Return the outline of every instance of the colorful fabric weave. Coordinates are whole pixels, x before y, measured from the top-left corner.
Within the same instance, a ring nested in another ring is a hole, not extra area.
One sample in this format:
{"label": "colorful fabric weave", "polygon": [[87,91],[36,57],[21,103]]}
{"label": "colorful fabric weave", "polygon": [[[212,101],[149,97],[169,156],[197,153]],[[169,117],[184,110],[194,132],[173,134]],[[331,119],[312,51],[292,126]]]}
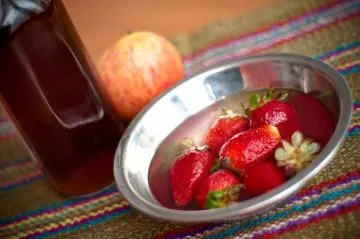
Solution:
{"label": "colorful fabric weave", "polygon": [[30,159],[7,115],[0,109],[0,238],[44,238],[48,237],[69,238],[236,238],[269,238],[273,237],[286,238],[360,238],[360,151],[360,2],[356,0],[342,1],[315,1],[307,0],[300,2],[292,0],[283,2],[247,16],[216,23],[190,35],[173,37],[173,41],[184,56],[188,75],[194,74],[202,69],[236,57],[269,52],[291,52],[314,57],[331,65],[343,75],[350,85],[353,95],[353,121],[349,129],[344,143],[334,160],[297,194],[280,207],[255,217],[230,223],[202,224],[180,224],[157,220],[144,215],[132,208],[116,189],[114,185],[95,195],[73,199],[66,199],[59,195],[45,183],[42,172],[35,162]]}

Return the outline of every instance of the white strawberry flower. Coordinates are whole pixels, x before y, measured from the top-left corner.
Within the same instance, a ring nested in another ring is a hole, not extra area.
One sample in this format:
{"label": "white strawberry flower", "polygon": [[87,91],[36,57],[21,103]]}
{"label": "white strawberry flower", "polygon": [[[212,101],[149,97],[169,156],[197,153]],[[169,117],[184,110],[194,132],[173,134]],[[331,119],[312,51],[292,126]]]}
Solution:
{"label": "white strawberry flower", "polygon": [[310,139],[305,139],[302,133],[298,131],[295,131],[291,138],[291,143],[285,140],[281,141],[283,147],[279,147],[275,152],[275,157],[277,161],[277,165],[281,167],[285,167],[293,174],[300,171],[304,168],[312,161],[315,156],[320,150],[320,145],[316,142],[314,142]]}

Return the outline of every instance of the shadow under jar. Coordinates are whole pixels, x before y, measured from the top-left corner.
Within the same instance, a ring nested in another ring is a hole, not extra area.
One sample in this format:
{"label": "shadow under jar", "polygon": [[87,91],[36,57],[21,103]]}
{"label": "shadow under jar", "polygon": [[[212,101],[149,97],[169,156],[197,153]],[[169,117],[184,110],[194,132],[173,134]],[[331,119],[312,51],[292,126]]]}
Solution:
{"label": "shadow under jar", "polygon": [[124,129],[123,125],[113,118],[110,108],[102,101],[99,88],[96,83],[98,76],[60,0],[45,0],[11,1],[5,0],[0,3],[1,8],[0,23],[0,80],[1,102],[11,117],[30,152],[32,156],[42,162],[46,177],[53,187],[63,194],[70,196],[77,196],[93,193],[102,189],[113,182],[112,166],[116,146]]}

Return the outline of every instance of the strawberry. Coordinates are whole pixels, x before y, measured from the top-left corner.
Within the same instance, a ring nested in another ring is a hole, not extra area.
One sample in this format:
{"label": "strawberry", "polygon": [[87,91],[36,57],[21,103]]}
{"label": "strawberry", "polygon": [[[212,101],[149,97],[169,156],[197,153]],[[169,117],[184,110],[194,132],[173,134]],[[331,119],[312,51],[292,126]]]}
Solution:
{"label": "strawberry", "polygon": [[328,141],[332,135],[335,128],[335,124],[333,118],[331,114],[325,106],[317,99],[312,96],[302,93],[297,94],[289,100],[289,104],[293,105],[298,113],[300,119],[301,125],[301,131],[305,136],[310,138],[313,140],[318,142],[321,146],[325,146]]}
{"label": "strawberry", "polygon": [[250,129],[244,132],[237,134],[225,143],[221,149],[219,154],[220,158],[219,159],[223,166],[227,168],[232,169],[239,172],[244,172],[247,168],[252,167],[261,162],[269,158],[276,148],[279,143],[281,139],[280,133],[276,127],[271,125],[264,125],[257,128]]}
{"label": "strawberry", "polygon": [[176,160],[170,170],[170,180],[172,191],[172,195],[176,206],[181,207],[187,205],[193,198],[194,192],[200,180],[207,176],[215,162],[215,158],[211,150],[207,147],[193,147],[180,154],[176,156]]}
{"label": "strawberry", "polygon": [[274,163],[270,162],[264,162],[259,164],[252,168],[248,169],[244,176],[243,183],[245,188],[245,192],[250,196],[256,196],[266,192],[282,184],[286,181],[284,171],[277,167]]}
{"label": "strawberry", "polygon": [[212,150],[215,155],[217,155],[222,145],[234,135],[241,132],[245,131],[248,127],[248,123],[247,118],[237,114],[233,113],[232,111],[226,110],[226,114],[217,119],[212,125],[209,129],[206,135],[205,142]]}
{"label": "strawberry", "polygon": [[272,125],[277,127],[281,134],[282,138],[289,139],[295,131],[300,130],[300,122],[297,115],[295,108],[288,104],[280,101],[275,100],[267,103],[252,111],[250,121],[250,127],[257,127],[268,124]]}
{"label": "strawberry", "polygon": [[266,94],[261,94],[257,92],[253,94],[249,97],[249,104],[247,108],[243,103],[240,103],[244,111],[244,112],[247,116],[251,116],[252,112],[256,109],[259,108],[272,101],[278,101],[278,100],[282,101],[288,98],[288,92],[286,91],[275,92],[275,88],[271,87],[266,91]]}
{"label": "strawberry", "polygon": [[204,209],[217,208],[224,207],[230,203],[239,200],[240,192],[242,187],[240,183],[240,179],[231,171],[227,169],[221,169],[206,177],[200,182],[199,187],[195,195],[195,199],[199,206]]}

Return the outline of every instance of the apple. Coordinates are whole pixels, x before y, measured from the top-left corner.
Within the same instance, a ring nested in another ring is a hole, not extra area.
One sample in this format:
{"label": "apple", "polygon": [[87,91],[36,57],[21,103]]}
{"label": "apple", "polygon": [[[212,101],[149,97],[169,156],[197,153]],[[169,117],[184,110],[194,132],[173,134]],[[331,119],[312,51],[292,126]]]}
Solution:
{"label": "apple", "polygon": [[185,74],[185,69],[181,55],[170,41],[163,37],[153,32],[140,31],[131,33],[121,38],[112,46],[105,51],[98,65],[98,69],[100,76],[100,85],[107,99],[111,106],[120,118],[126,122],[130,122],[149,102],[179,81],[183,79]]}

